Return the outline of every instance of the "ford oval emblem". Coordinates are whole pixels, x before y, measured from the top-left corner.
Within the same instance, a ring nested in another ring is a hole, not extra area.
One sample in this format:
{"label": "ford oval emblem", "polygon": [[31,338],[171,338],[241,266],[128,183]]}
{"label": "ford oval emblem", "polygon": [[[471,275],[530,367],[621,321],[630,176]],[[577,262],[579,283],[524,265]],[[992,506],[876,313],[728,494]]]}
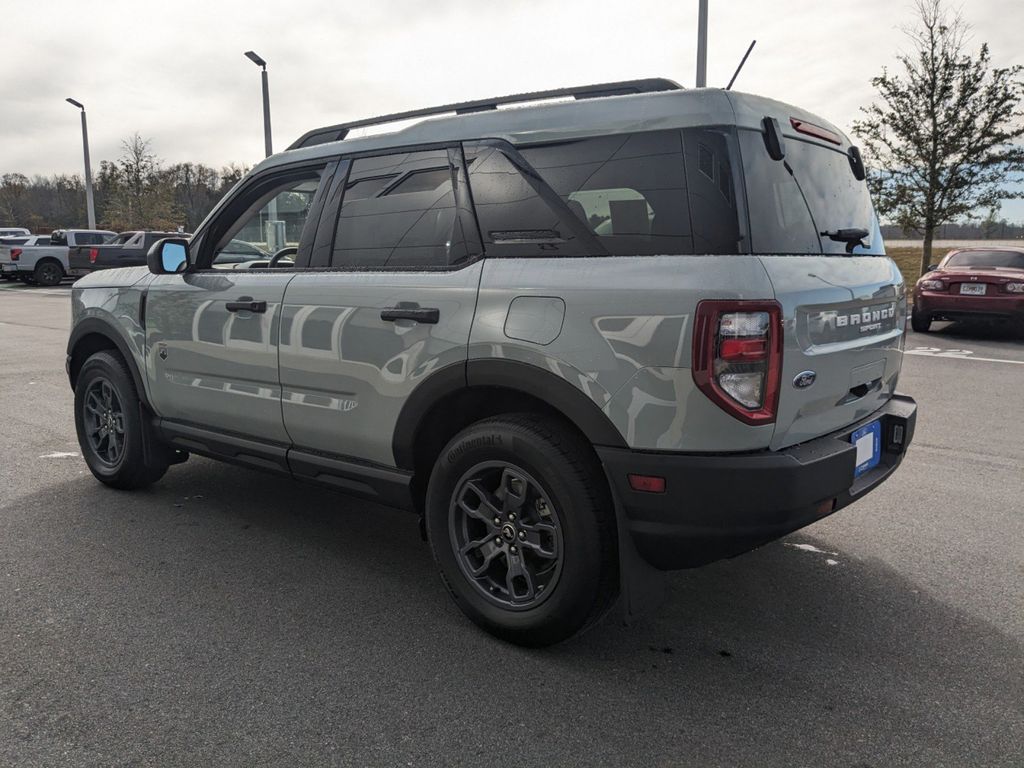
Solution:
{"label": "ford oval emblem", "polygon": [[814,371],[806,370],[796,375],[793,380],[793,386],[799,389],[805,389],[811,386],[816,381],[816,374]]}

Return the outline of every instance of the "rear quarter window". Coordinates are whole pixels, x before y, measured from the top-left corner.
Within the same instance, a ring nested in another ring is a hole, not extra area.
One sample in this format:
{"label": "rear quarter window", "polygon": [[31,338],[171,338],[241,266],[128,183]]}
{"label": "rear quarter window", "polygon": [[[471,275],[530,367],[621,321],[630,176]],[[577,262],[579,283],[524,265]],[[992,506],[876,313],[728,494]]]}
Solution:
{"label": "rear quarter window", "polygon": [[610,255],[688,254],[694,252],[687,201],[687,178],[683,160],[681,137],[679,131],[653,131],[636,134],[619,134],[557,144],[523,147],[521,153],[539,175],[598,239]]}

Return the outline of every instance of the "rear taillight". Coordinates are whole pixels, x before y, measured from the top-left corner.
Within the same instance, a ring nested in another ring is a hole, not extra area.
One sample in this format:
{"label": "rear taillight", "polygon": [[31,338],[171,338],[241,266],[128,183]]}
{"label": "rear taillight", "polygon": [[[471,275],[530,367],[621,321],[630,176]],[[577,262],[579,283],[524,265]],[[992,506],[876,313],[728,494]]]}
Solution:
{"label": "rear taillight", "polygon": [[922,290],[937,291],[942,291],[946,289],[946,284],[941,280],[931,280],[927,279],[925,280],[921,280],[918,285]]}
{"label": "rear taillight", "polygon": [[781,375],[782,347],[781,308],[775,301],[725,301],[709,300],[698,303],[695,317],[692,372],[695,383],[714,402],[733,416],[749,424],[773,423],[776,417]]}
{"label": "rear taillight", "polygon": [[98,249],[92,247],[89,251],[89,257],[90,263],[95,263],[96,260],[99,254]]}
{"label": "rear taillight", "polygon": [[1024,294],[1024,282],[1010,282],[1005,285],[1005,291],[1012,293],[1019,293]]}
{"label": "rear taillight", "polygon": [[12,261],[18,261],[23,250],[19,248],[12,248],[10,252],[10,257]]}

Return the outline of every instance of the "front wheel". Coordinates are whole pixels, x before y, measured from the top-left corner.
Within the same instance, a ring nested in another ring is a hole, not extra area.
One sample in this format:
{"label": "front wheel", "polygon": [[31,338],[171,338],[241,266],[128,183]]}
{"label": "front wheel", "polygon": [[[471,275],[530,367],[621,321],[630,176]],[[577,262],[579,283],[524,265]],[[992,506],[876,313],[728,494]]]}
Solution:
{"label": "front wheel", "polygon": [[913,310],[911,314],[911,326],[914,331],[918,333],[925,333],[929,332],[932,321],[930,315]]}
{"label": "front wheel", "polygon": [[144,430],[151,428],[143,420],[134,382],[125,362],[115,353],[102,350],[87,358],[78,375],[75,387],[75,422],[79,443],[87,465],[97,479],[110,486],[121,489],[132,489],[144,487],[158,480],[167,471],[168,463],[157,455],[146,462],[143,444],[146,437]]}
{"label": "front wheel", "polygon": [[510,415],[480,421],[459,433],[441,453],[431,475],[427,492],[426,527],[435,560],[451,596],[466,615],[485,630],[507,641],[530,646],[545,646],[565,640],[598,620],[614,600],[618,582],[616,537],[613,510],[605,478],[589,445],[572,429],[556,419],[532,415]]}

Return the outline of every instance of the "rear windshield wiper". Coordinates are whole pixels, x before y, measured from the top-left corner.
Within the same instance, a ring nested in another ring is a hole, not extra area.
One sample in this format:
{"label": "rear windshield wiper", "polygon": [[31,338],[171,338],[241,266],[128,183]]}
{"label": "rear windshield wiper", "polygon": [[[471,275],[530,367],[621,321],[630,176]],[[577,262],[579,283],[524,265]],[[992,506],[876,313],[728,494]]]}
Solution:
{"label": "rear windshield wiper", "polygon": [[866,248],[869,246],[862,241],[869,235],[868,229],[858,228],[845,228],[829,231],[822,231],[819,235],[827,237],[833,241],[846,243],[846,252],[851,255],[855,247],[860,246]]}

